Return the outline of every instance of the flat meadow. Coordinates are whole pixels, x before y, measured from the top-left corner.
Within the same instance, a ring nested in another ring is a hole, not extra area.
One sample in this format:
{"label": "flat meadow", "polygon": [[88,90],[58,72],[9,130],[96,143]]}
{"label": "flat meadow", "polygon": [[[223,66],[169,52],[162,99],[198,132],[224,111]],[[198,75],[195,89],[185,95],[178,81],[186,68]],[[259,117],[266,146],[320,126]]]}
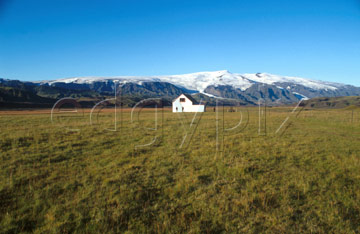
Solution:
{"label": "flat meadow", "polygon": [[225,233],[360,233],[360,113],[356,111],[323,109],[319,110],[307,109],[293,113],[293,107],[276,107],[264,109],[252,108],[219,108],[217,113],[209,106],[206,113],[172,113],[169,109],[153,108],[132,111],[128,109],[103,109],[90,114],[89,110],[74,112],[55,112],[51,117],[50,110],[32,111],[0,111],[0,233],[32,232],[37,233]]}

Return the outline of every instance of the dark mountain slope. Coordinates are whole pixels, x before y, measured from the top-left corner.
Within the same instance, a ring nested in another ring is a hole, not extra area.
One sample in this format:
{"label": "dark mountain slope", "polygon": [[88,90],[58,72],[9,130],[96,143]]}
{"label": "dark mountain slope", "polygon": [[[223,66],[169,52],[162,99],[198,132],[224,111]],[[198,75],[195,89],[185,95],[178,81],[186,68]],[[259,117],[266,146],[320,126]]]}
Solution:
{"label": "dark mountain slope", "polygon": [[309,108],[332,108],[336,109],[345,108],[360,108],[360,96],[350,96],[348,97],[344,97],[318,98],[314,98],[306,101],[302,104]]}

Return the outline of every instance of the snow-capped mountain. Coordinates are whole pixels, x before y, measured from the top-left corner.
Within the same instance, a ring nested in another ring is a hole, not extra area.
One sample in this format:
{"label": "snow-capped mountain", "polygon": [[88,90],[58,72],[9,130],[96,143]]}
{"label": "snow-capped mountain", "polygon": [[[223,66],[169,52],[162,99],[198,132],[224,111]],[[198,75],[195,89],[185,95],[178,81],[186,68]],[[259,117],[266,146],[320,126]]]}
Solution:
{"label": "snow-capped mountain", "polygon": [[23,82],[11,80],[0,79],[0,86],[8,86],[28,92],[34,93],[41,97],[58,99],[64,97],[76,97],[99,98],[114,95],[115,87],[119,87],[116,90],[134,103],[143,98],[158,97],[164,98],[170,103],[173,98],[183,93],[190,93],[200,100],[200,98],[214,102],[213,98],[222,98],[222,100],[235,100],[239,101],[243,104],[255,105],[261,99],[265,99],[268,104],[274,105],[295,103],[304,98],[348,96],[360,96],[360,88],[354,86],[337,83],[307,79],[298,77],[281,76],[264,73],[248,74],[240,74],[232,73],[226,70],[219,71],[191,73],[190,74],[159,76],[125,76],[103,77],[81,77],[67,78],[55,80],[34,82]]}
{"label": "snow-capped mountain", "polygon": [[202,93],[208,87],[212,85],[229,85],[239,89],[244,90],[243,91],[252,86],[254,82],[244,77],[239,74],[233,74],[225,70],[224,71],[206,72],[202,72],[179,75],[159,76],[150,76],[146,77],[142,76],[126,76],[104,77],[80,77],[60,79],[52,81],[40,82],[43,84],[67,83],[86,84],[90,84],[96,82],[101,82],[114,81],[120,83],[118,84],[135,83],[140,85],[144,82],[166,82],[189,90],[196,91]]}
{"label": "snow-capped mountain", "polygon": [[[99,77],[80,77],[60,79],[51,81],[44,81],[40,84],[47,84],[51,86],[60,86],[64,87],[74,85],[81,85],[77,87],[92,88],[89,86],[99,86],[100,83],[111,85],[113,83],[117,83],[121,85],[131,84],[141,86],[145,83],[168,83],[188,92],[195,93],[202,93],[209,96],[228,97],[233,97],[237,95],[222,92],[225,88],[229,92],[236,92],[239,94],[254,96],[254,93],[260,89],[271,89],[271,93],[276,90],[284,95],[290,96],[295,96],[297,99],[302,98],[308,98],[328,96],[339,96],[360,95],[360,88],[344,84],[321,81],[313,80],[297,77],[281,76],[264,73],[248,74],[241,74],[231,73],[225,69],[220,71],[206,72],[202,72],[179,75],[157,76],[131,76]],[[293,101],[294,97],[289,97],[289,100]]]}
{"label": "snow-capped mountain", "polygon": [[202,72],[178,75],[160,76],[125,76],[103,77],[79,77],[59,79],[50,81],[41,81],[42,84],[66,83],[89,84],[96,82],[116,81],[122,84],[129,83],[136,83],[140,84],[143,82],[167,82],[191,90],[195,90],[202,93],[208,86],[214,86],[229,85],[244,91],[256,83],[262,83],[271,85],[278,84],[291,83],[294,85],[299,85],[316,90],[334,90],[346,86],[344,84],[320,81],[312,80],[303,78],[274,75],[265,73],[247,74],[241,74],[231,73],[225,69],[220,71],[206,72]]}

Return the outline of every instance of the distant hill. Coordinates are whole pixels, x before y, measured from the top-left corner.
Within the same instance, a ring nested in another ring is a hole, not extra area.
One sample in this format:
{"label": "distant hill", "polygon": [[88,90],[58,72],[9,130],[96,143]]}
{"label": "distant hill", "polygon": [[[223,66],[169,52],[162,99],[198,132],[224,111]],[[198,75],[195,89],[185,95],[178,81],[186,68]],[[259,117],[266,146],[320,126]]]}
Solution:
{"label": "distant hill", "polygon": [[360,109],[360,96],[350,96],[348,97],[335,97],[327,98],[329,97],[315,98],[311,99],[304,102],[304,106],[311,108],[330,108],[339,109],[343,108],[350,109]]}
{"label": "distant hill", "polygon": [[32,91],[27,89],[23,87],[12,87],[4,86],[0,85],[0,107],[3,108],[48,108],[52,106],[56,101],[56,99],[42,97],[38,95]]}
{"label": "distant hill", "polygon": [[[23,82],[19,81],[3,80],[0,79],[0,108],[4,109],[23,108],[51,108],[60,98],[76,98],[83,108],[92,108],[97,103],[106,99],[112,99],[114,96],[113,91],[106,91],[98,92],[87,89],[69,89],[57,86],[41,85]],[[135,84],[130,83],[125,85],[122,90],[121,105],[125,107],[131,107],[140,101],[149,98],[162,98],[164,105],[170,106],[172,98],[179,95],[184,92],[183,90],[174,88],[171,85],[160,83],[161,84],[151,83],[145,86],[147,88],[139,87]],[[153,90],[157,88],[164,92],[157,92]]]}

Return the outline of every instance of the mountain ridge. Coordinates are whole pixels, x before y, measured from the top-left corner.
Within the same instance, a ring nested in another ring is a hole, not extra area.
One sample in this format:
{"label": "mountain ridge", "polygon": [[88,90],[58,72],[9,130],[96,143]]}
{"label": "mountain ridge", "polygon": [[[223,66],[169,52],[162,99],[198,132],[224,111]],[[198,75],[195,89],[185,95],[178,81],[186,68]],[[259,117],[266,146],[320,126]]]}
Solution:
{"label": "mountain ridge", "polygon": [[226,85],[230,84],[235,87],[244,90],[251,87],[255,83],[275,84],[280,83],[292,83],[301,84],[306,87],[319,90],[322,89],[336,90],[345,86],[356,86],[345,84],[311,79],[298,77],[274,75],[269,73],[248,73],[242,74],[236,73],[232,73],[227,70],[218,70],[220,71],[201,72],[173,75],[147,76],[84,76],[58,79],[43,81],[38,82],[42,84],[47,83],[47,84],[60,83],[76,83],[80,84],[97,82],[101,81],[112,80],[125,83],[128,82],[166,82],[171,83],[175,85],[184,87],[190,90],[195,90],[199,92],[203,91],[208,85]]}
{"label": "mountain ridge", "polygon": [[142,98],[162,97],[168,101],[182,93],[199,94],[208,96],[210,98],[217,98],[237,100],[244,104],[254,105],[264,98],[269,105],[279,105],[295,103],[302,99],[308,99],[318,97],[360,96],[360,88],[355,86],[339,83],[315,80],[305,78],[286,76],[282,76],[265,73],[244,74],[232,73],[227,70],[219,70],[221,71],[200,72],[176,75],[148,76],[97,76],[75,77],[41,81],[35,82],[24,82],[4,79],[0,79],[0,85],[13,87],[33,92],[40,97],[51,98],[74,97],[99,98],[114,95],[115,85],[121,87],[121,94],[133,100],[130,103]]}

